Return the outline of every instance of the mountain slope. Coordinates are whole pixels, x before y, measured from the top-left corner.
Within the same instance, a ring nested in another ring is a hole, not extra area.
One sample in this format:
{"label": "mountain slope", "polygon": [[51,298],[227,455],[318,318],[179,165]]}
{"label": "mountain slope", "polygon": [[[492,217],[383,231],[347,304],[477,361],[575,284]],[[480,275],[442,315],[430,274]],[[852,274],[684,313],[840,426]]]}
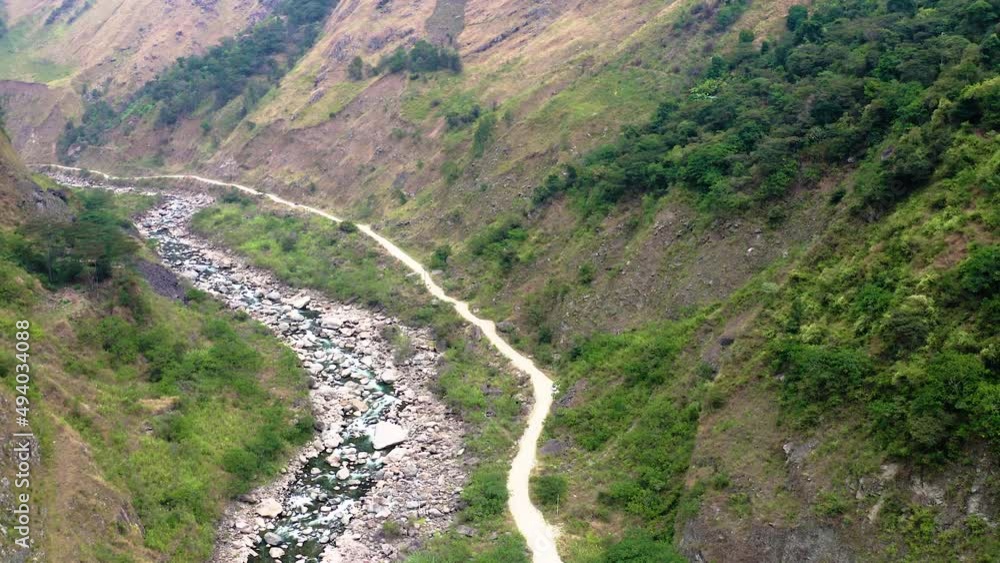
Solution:
{"label": "mountain slope", "polygon": [[170,2],[105,0],[7,0],[0,11],[7,30],[0,38],[0,96],[8,107],[8,127],[19,150],[30,160],[47,161],[53,160],[55,142],[66,120],[79,116],[83,99],[91,100],[96,91],[116,97],[130,93],[182,56],[203,52],[208,47],[258,21],[268,13],[267,3],[253,0],[223,0]]}
{"label": "mountain slope", "polygon": [[66,214],[65,203],[60,193],[44,190],[36,184],[30,171],[26,168],[13,148],[5,132],[0,129],[0,225],[10,226],[18,224],[34,216],[43,216],[56,219]]}

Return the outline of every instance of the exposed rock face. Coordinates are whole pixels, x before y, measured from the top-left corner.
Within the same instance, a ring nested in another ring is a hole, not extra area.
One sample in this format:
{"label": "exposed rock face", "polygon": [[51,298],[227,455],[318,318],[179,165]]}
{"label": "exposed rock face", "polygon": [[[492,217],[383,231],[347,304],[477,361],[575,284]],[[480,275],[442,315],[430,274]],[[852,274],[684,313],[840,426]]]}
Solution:
{"label": "exposed rock face", "polygon": [[[430,391],[439,357],[428,333],[401,326],[393,319],[358,308],[332,303],[316,293],[291,290],[268,275],[245,264],[240,258],[205,243],[187,231],[186,222],[195,211],[213,202],[207,195],[170,194],[163,204],[150,210],[136,221],[140,234],[160,240],[157,247],[169,269],[235,309],[242,310],[271,329],[293,349],[310,375],[309,391],[317,434],[291,461],[276,481],[233,502],[220,527],[214,562],[242,562],[262,552],[285,561],[391,561],[432,534],[449,527],[465,477],[461,424]],[[415,353],[397,365],[391,345],[379,335],[390,325],[408,335]],[[392,518],[405,528],[399,539],[383,538],[382,524]],[[67,176],[62,183],[79,185],[87,183]],[[421,521],[419,529],[409,526],[409,521]]]}

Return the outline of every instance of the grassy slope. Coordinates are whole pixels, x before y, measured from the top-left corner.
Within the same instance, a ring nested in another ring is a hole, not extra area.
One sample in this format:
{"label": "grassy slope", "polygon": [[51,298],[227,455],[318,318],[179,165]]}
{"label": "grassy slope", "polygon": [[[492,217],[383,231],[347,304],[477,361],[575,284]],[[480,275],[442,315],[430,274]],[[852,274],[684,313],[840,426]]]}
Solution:
{"label": "grassy slope", "polygon": [[[207,558],[213,547],[215,522],[228,498],[262,476],[276,471],[287,442],[300,440],[312,430],[308,412],[302,409],[307,388],[294,356],[257,323],[234,315],[212,301],[200,300],[183,305],[158,296],[124,266],[111,281],[48,289],[20,266],[16,255],[5,251],[0,262],[7,290],[0,301],[5,384],[2,395],[6,405],[12,400],[12,324],[26,318],[32,322],[33,427],[41,439],[41,460],[36,465],[34,500],[36,543],[34,556],[43,560],[83,559],[109,561],[197,560]],[[248,449],[258,455],[258,468],[235,475],[225,470],[224,456],[235,449]],[[128,200],[127,208],[138,209],[150,202]],[[248,367],[236,371],[218,366],[243,365]],[[1,548],[10,556],[13,547],[7,543]]]}

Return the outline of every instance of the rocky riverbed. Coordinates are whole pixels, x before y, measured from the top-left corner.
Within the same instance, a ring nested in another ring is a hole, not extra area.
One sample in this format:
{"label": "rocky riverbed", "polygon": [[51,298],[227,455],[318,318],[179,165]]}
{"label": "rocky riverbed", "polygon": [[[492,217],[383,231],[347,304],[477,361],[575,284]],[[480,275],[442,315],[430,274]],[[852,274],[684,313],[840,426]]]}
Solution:
{"label": "rocky riverbed", "polygon": [[[310,397],[317,430],[315,439],[295,455],[277,480],[231,503],[220,525],[214,562],[317,561],[321,562],[394,561],[432,534],[449,527],[467,473],[463,459],[461,423],[430,391],[441,360],[428,333],[400,325],[396,320],[368,310],[329,301],[317,293],[293,290],[266,272],[252,267],[235,255],[192,234],[187,227],[191,215],[214,201],[209,195],[181,193],[162,194],[164,201],[135,220],[141,235],[153,241],[165,266],[192,285],[263,323],[295,351],[309,375]],[[80,187],[104,187],[68,175],[58,181]]]}

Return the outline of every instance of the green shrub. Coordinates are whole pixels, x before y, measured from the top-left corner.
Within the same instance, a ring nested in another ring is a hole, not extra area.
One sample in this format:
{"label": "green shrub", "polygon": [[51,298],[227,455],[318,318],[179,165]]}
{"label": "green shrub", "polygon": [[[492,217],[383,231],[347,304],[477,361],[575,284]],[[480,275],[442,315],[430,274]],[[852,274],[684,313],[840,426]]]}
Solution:
{"label": "green shrub", "polygon": [[820,406],[826,409],[833,408],[842,404],[859,388],[862,382],[872,371],[872,364],[867,356],[854,350],[787,342],[778,344],[774,347],[776,372],[784,376],[783,390],[787,404],[801,410],[814,406]]}
{"label": "green shrub", "polygon": [[222,466],[227,472],[231,473],[241,481],[248,482],[257,475],[260,468],[257,457],[253,453],[241,448],[236,448],[226,451],[222,458]]}
{"label": "green shrub", "polygon": [[500,468],[480,467],[472,474],[469,482],[461,493],[461,498],[467,505],[463,512],[463,516],[471,521],[476,522],[494,519],[505,513],[508,496],[505,472]]}
{"label": "green shrub", "polygon": [[962,289],[971,295],[979,297],[990,297],[997,294],[1000,289],[1000,245],[988,245],[975,247],[960,265],[958,269]]}
{"label": "green shrub", "polygon": [[359,81],[364,79],[364,62],[360,56],[355,56],[348,65],[347,72],[349,79],[353,81]]}
{"label": "green shrub", "polygon": [[813,505],[813,509],[816,514],[823,517],[834,517],[842,515],[847,511],[850,506],[842,497],[835,493],[827,491],[823,491],[817,495],[817,498]]}
{"label": "green shrub", "polygon": [[908,296],[897,309],[890,311],[884,320],[880,329],[880,333],[883,339],[887,354],[891,357],[899,357],[924,345],[936,321],[936,312],[932,302],[928,297],[921,295]]}
{"label": "green shrub", "polygon": [[475,159],[483,156],[486,148],[493,136],[496,124],[496,118],[494,113],[488,113],[479,119],[477,127],[473,139],[472,152]]}
{"label": "green shrub", "polygon": [[605,551],[601,559],[602,563],[681,563],[687,560],[676,552],[669,540],[663,539],[656,539],[646,532],[637,530],[629,531],[622,540],[609,546]]}
{"label": "green shrub", "polygon": [[376,73],[386,72],[390,73],[409,72],[417,73],[424,72],[432,72],[440,70],[446,70],[456,73],[462,72],[462,64],[457,51],[444,47],[432,44],[422,39],[417,41],[409,51],[400,46],[389,55],[382,58],[374,69]]}
{"label": "green shrub", "polygon": [[567,482],[565,478],[559,475],[540,475],[532,478],[532,495],[536,502],[547,507],[556,507],[560,506],[565,498],[567,491]]}
{"label": "green shrub", "polygon": [[443,270],[447,268],[448,260],[452,253],[451,245],[445,244],[443,245],[438,245],[435,249],[431,257],[430,266],[432,270]]}

